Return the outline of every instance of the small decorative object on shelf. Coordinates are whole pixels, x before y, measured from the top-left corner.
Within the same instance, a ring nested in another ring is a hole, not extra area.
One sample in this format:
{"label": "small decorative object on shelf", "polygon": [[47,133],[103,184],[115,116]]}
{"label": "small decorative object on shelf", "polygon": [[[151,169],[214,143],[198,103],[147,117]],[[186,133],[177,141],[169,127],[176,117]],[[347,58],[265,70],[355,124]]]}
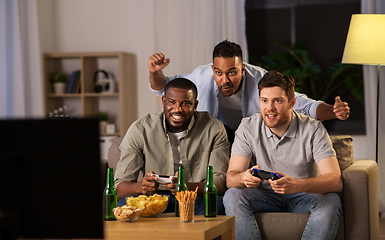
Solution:
{"label": "small decorative object on shelf", "polygon": [[99,121],[99,123],[100,131],[99,129],[100,134],[104,134],[106,133],[106,129],[108,118],[109,116],[107,112],[100,111],[96,113],[96,117]]}
{"label": "small decorative object on shelf", "polygon": [[49,112],[48,115],[49,118],[69,118],[69,114],[67,113],[68,107],[67,105],[63,105],[63,106],[53,110],[54,111]]}
{"label": "small decorative object on shelf", "polygon": [[51,82],[53,85],[53,90],[55,94],[61,94],[66,92],[66,85],[68,81],[68,75],[65,73],[61,71],[57,71],[53,73],[52,73],[50,78]]}
{"label": "small decorative object on shelf", "polygon": [[108,123],[106,126],[106,132],[107,134],[111,134],[115,133],[115,124],[111,123]]}
{"label": "small decorative object on shelf", "polygon": [[96,113],[96,118],[100,121],[108,121],[109,116],[107,112],[99,111]]}

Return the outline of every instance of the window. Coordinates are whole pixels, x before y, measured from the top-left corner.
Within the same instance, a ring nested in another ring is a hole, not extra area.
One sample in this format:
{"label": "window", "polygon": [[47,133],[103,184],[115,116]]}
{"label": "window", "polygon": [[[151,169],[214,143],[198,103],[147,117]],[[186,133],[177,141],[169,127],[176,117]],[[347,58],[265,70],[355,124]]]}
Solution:
{"label": "window", "polygon": [[[282,43],[288,44],[297,43],[304,41],[307,43],[305,49],[313,61],[319,65],[323,73],[330,66],[341,61],[349,25],[352,14],[360,13],[360,0],[314,0],[300,1],[274,0],[260,1],[246,0],[246,26],[249,56],[249,63],[257,65],[262,56],[266,56],[270,51],[279,52],[283,52],[284,49],[268,40],[274,39]],[[333,120],[323,122],[330,135],[343,134],[365,134],[365,117],[364,104],[359,100],[355,96],[345,83],[333,92],[324,101],[333,105],[335,96],[339,95],[343,101],[348,102],[351,109],[350,117],[347,121]],[[358,66],[352,67],[362,74],[362,67]],[[308,94],[308,97],[318,99]],[[363,86],[360,90],[363,92]]]}

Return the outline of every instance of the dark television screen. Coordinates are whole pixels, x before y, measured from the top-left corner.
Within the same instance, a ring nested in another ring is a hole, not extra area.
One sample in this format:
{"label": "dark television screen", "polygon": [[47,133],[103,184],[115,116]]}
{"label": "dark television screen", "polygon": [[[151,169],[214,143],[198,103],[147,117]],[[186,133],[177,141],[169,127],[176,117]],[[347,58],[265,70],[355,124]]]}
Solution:
{"label": "dark television screen", "polygon": [[103,238],[102,201],[102,194],[100,190],[100,159],[98,121],[94,119],[33,119],[31,120],[0,120],[0,158],[1,170],[0,179],[1,183],[0,200],[0,239],[29,238],[60,238],[64,239],[77,238]]}

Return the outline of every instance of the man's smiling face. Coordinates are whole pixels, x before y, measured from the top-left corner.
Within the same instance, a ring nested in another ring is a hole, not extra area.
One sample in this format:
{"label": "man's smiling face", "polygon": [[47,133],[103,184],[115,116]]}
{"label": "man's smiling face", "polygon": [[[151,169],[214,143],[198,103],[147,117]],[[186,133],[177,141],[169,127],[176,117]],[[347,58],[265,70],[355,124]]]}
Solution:
{"label": "man's smiling face", "polygon": [[162,98],[163,105],[168,131],[173,132],[180,132],[185,130],[188,126],[197,107],[198,102],[192,90],[189,90],[178,88],[171,87],[166,90],[165,94]]}
{"label": "man's smiling face", "polygon": [[295,98],[289,100],[285,92],[281,87],[276,86],[274,87],[269,87],[263,88],[260,92],[260,112],[264,122],[266,126],[273,130],[273,129],[286,130],[290,122],[291,116],[291,110],[295,103]]}
{"label": "man's smiling face", "polygon": [[213,65],[212,67],[214,75],[215,82],[216,82],[220,90],[224,96],[230,96],[234,94],[239,91],[241,85],[245,67],[243,63],[241,58],[237,57],[231,57],[227,58],[221,57],[216,57],[213,61]]}

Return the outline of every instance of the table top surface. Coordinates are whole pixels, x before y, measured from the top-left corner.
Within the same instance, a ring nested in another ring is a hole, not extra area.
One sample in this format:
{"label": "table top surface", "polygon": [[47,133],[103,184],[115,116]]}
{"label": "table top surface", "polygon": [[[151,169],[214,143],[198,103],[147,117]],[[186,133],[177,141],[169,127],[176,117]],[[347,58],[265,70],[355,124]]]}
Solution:
{"label": "table top surface", "polygon": [[140,217],[136,220],[132,222],[110,221],[104,221],[105,239],[117,239],[123,237],[129,237],[133,239],[137,239],[149,237],[155,237],[158,239],[181,239],[183,233],[183,239],[211,239],[223,234],[233,229],[235,225],[235,216],[228,216],[218,215],[217,217],[207,218],[202,215],[194,215],[194,222],[185,223],[181,223],[180,218],[176,217],[174,213],[167,213],[165,214],[161,214],[155,217]]}

